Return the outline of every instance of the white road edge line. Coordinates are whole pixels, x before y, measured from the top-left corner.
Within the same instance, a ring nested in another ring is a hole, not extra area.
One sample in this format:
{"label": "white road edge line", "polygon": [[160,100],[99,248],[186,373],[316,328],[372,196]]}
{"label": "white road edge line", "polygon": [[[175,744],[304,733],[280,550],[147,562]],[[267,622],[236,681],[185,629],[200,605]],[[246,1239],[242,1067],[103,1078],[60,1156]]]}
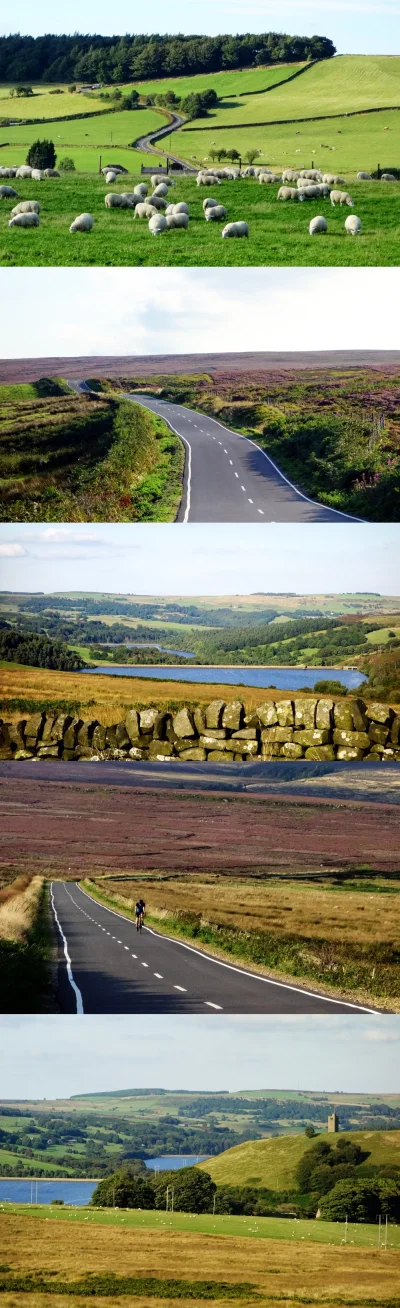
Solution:
{"label": "white road edge line", "polygon": [[[250,972],[243,968],[235,966],[213,957],[202,951],[198,950],[182,941],[163,933],[159,933],[151,928],[144,926],[144,930],[155,936],[158,940],[167,940],[192,953],[208,962],[258,981],[262,983],[287,990],[293,991],[299,995],[323,1000],[333,1005],[340,1005],[353,1010],[379,1016],[379,1010],[371,1009],[367,1007],[312,991]],[[104,910],[128,922],[132,921],[122,914],[105,906],[101,905]],[[90,899],[92,897],[76,883],[74,883],[79,890]]]}
{"label": "white road edge line", "polygon": [[53,883],[50,884],[50,889],[52,908],[56,923],[63,942],[63,950],[66,961],[68,979],[75,995],[76,1001],[76,1011],[77,1015],[83,1015],[84,1011],[81,991],[75,982],[73,977],[71,961],[68,950],[68,943],[61,926],[59,920],[55,907],[53,891]]}
{"label": "white road edge line", "polygon": [[[182,441],[188,450],[188,465],[187,476],[186,499],[186,506],[183,521],[185,523],[189,522],[189,518],[191,503],[191,487],[192,465],[192,451],[190,442],[175,428],[169,419],[165,417],[165,422],[170,428]],[[163,414],[158,414],[158,411],[152,409],[147,405],[129,395],[131,401],[150,411],[154,412],[163,418]]]}

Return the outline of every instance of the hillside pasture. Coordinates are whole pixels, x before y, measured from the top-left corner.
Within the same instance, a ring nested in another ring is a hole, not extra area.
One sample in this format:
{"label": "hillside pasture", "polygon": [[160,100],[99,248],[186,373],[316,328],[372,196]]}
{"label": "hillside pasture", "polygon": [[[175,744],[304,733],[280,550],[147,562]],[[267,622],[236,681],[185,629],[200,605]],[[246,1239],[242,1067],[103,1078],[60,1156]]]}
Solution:
{"label": "hillside pasture", "polygon": [[[194,178],[179,178],[173,192],[174,203],[181,200],[188,202],[190,209],[189,229],[168,230],[155,239],[146,220],[135,220],[133,210],[106,209],[104,201],[109,188],[102,177],[67,174],[59,181],[36,183],[15,179],[19,200],[38,198],[41,205],[40,227],[27,231],[7,226],[15,200],[6,198],[0,202],[0,264],[7,266],[92,266],[261,266],[266,265],[357,266],[396,265],[400,263],[400,183],[357,182],[350,185],[355,209],[332,208],[329,199],[316,199],[302,203],[282,203],[277,201],[278,185],[260,186],[256,179],[243,179],[235,183],[224,181],[217,187],[197,187]],[[244,219],[249,223],[249,239],[221,241],[222,223],[205,222],[202,204],[205,195],[217,194],[218,202],[226,207],[228,222]],[[69,226],[78,213],[90,211],[96,224],[90,233],[70,235]],[[309,221],[317,213],[326,214],[329,229],[327,236],[309,238]],[[363,231],[355,239],[345,233],[344,223],[350,211],[362,219]],[[111,185],[114,191],[130,190],[139,178],[138,173]]]}
{"label": "hillside pasture", "polygon": [[[222,119],[217,132],[210,124],[197,122],[178,131],[174,139],[175,148],[182,158],[194,164],[212,166],[210,150],[238,149],[244,163],[247,150],[256,149],[260,152],[254,162],[278,172],[285,167],[306,168],[316,167],[324,172],[345,175],[348,184],[352,183],[358,171],[374,172],[379,163],[383,169],[398,166],[400,142],[400,109],[390,109],[379,112],[360,113],[352,117],[340,116],[329,119],[275,123],[259,118],[253,124],[241,113],[237,120],[237,127],[232,120]],[[222,160],[220,165],[229,164],[229,160]]]}
{"label": "hillside pasture", "polygon": [[[297,1166],[305,1153],[313,1143],[304,1135],[299,1135],[246,1141],[199,1165],[200,1169],[208,1172],[217,1185],[241,1185],[252,1184],[255,1188],[262,1187],[277,1191],[295,1188],[295,1174]],[[351,1141],[368,1154],[368,1164],[380,1166],[395,1165],[400,1161],[400,1131],[351,1131]],[[318,1136],[333,1143],[332,1138],[326,1133]]]}
{"label": "hillside pasture", "polygon": [[[143,108],[136,110],[105,113],[103,103],[101,115],[62,121],[49,121],[45,124],[23,124],[16,126],[0,128],[0,164],[6,166],[25,163],[31,144],[39,138],[50,137],[54,143],[58,162],[65,155],[73,158],[77,172],[98,173],[100,153],[103,165],[112,161],[117,162],[139,176],[141,164],[151,165],[153,156],[129,149],[135,140],[164,126],[167,118],[154,109]],[[82,96],[81,113],[85,112],[86,103]],[[89,108],[88,113],[94,112]]]}
{"label": "hillside pasture", "polygon": [[32,85],[33,95],[26,96],[9,94],[15,89],[14,83],[6,84],[2,83],[0,87],[0,120],[4,118],[17,119],[46,119],[50,120],[72,114],[80,114],[100,112],[105,108],[104,104],[96,93],[85,94],[77,91],[69,92],[67,86],[61,83],[57,85],[36,84]]}

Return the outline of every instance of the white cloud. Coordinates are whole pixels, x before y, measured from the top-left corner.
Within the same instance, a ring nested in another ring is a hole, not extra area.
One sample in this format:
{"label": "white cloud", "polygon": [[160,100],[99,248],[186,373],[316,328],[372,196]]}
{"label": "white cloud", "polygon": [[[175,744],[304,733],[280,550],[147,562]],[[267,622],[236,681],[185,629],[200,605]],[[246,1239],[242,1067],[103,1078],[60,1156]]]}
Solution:
{"label": "white cloud", "polygon": [[17,543],[9,543],[0,545],[0,557],[14,558],[26,555],[26,550],[22,546]]}

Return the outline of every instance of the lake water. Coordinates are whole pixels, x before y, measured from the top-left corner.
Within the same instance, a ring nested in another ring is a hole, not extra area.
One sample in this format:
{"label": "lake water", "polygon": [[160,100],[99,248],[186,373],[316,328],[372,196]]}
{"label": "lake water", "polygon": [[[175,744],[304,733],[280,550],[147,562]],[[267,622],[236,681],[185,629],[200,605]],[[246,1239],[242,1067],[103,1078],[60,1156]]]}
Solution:
{"label": "lake water", "polygon": [[171,655],[188,659],[194,657],[193,652],[186,652],[167,648],[157,644],[146,642],[136,642],[132,643],[124,642],[124,648],[131,649],[155,649],[159,652],[165,652]]}
{"label": "lake water", "polygon": [[[62,1199],[66,1205],[83,1206],[89,1203],[97,1184],[96,1180],[47,1180],[43,1179],[33,1180],[0,1177],[0,1203],[8,1202],[26,1204],[32,1203],[49,1204],[56,1199]],[[171,1155],[144,1160],[149,1169],[158,1171],[169,1170],[176,1170],[205,1160],[207,1156],[187,1156]]]}
{"label": "lake water", "polygon": [[173,666],[117,666],[99,666],[82,671],[87,675],[103,675],[184,681],[207,684],[223,684],[235,686],[267,688],[273,686],[279,690],[288,689],[294,691],[304,687],[313,688],[316,681],[323,680],[337,680],[353,691],[367,678],[357,670],[340,670],[328,667],[303,669],[297,668],[259,668],[227,667]]}

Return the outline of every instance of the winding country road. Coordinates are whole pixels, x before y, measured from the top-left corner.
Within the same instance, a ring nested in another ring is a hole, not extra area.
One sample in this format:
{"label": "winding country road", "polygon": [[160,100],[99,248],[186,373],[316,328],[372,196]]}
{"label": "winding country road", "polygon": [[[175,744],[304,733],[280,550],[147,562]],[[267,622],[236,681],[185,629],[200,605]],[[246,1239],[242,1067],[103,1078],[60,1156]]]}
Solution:
{"label": "winding country road", "polygon": [[[175,132],[184,125],[187,120],[183,118],[179,115],[171,111],[171,120],[165,125],[153,132],[136,140],[135,145],[135,149],[144,153],[157,154],[153,147],[159,141]],[[160,153],[165,157],[181,166],[184,161],[169,152],[167,157],[161,149]],[[197,171],[190,165],[185,163],[185,172],[193,172]]]}
{"label": "winding country road", "polygon": [[134,923],[122,915],[99,904],[75,882],[52,882],[51,903],[59,942],[58,1001],[62,1013],[210,1013],[214,1012],[303,1014],[369,1012],[373,1010],[321,996],[310,991],[262,977],[248,969],[234,966],[211,957],[190,944],[162,935],[146,926],[139,933]]}
{"label": "winding country road", "polygon": [[342,512],[321,505],[309,498],[292,484],[269,457],[254,441],[230,429],[215,419],[187,407],[136,393],[124,397],[159,415],[182,440],[186,451],[183,492],[177,521],[198,523],[243,522],[356,522],[360,520]]}

